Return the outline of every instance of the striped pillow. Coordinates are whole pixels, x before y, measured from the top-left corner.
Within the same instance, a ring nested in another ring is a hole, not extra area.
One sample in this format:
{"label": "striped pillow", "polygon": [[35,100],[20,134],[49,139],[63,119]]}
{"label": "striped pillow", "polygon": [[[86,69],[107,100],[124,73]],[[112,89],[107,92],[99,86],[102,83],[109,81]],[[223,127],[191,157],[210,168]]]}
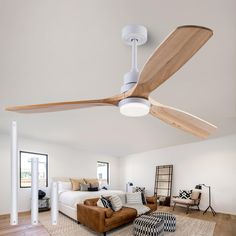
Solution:
{"label": "striped pillow", "polygon": [[103,204],[105,208],[111,208],[114,212],[114,210],[111,203],[109,199],[102,196],[100,197],[102,198],[100,198],[102,202],[102,204]]}
{"label": "striped pillow", "polygon": [[112,207],[114,211],[119,211],[122,207],[122,203],[121,198],[117,195],[113,195],[108,199],[111,201]]}
{"label": "striped pillow", "polygon": [[100,207],[104,208],[104,206],[101,199],[100,198],[97,202],[97,206]]}
{"label": "striped pillow", "polygon": [[137,192],[133,193],[127,193],[126,196],[127,200],[127,204],[143,204],[141,194],[141,192]]}
{"label": "striped pillow", "polygon": [[142,202],[144,205],[147,205],[147,201],[145,197],[145,187],[136,187],[135,190],[135,192],[141,192]]}

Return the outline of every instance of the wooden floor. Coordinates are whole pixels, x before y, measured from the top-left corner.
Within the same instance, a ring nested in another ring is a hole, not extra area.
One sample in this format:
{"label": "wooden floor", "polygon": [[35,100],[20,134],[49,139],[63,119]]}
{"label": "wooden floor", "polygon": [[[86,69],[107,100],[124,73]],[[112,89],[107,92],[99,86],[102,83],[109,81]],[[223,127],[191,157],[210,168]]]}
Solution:
{"label": "wooden floor", "polygon": [[177,215],[181,215],[186,216],[192,218],[216,222],[215,230],[214,231],[214,236],[236,236],[236,216],[234,215],[218,213],[214,217],[211,212],[207,212],[204,216],[202,213],[204,213],[202,211],[192,210],[187,215],[185,208],[176,206],[175,211],[173,212],[172,207],[168,207],[158,206],[158,210],[167,212],[171,212],[175,214]]}
{"label": "wooden floor", "polygon": [[28,213],[19,216],[19,224],[16,226],[10,226],[9,223],[9,217],[1,217],[0,220],[0,235],[9,236],[49,236],[49,234],[44,227],[40,225],[36,226],[32,226],[30,222],[30,214]]}
{"label": "wooden floor", "polygon": [[[210,212],[209,212],[204,215],[198,211],[190,211],[190,213],[186,215],[184,208],[176,207],[174,214],[179,215],[183,215],[188,217],[216,222],[216,228],[215,226],[214,236],[236,236],[236,216],[225,214],[218,213],[214,218]],[[30,221],[30,214],[24,214],[19,217],[19,226],[9,226],[9,217],[0,217],[0,235],[9,236],[49,236],[49,235],[44,227],[40,225],[38,226],[31,226]],[[172,208],[168,207],[158,206],[158,210],[168,212],[173,212]]]}

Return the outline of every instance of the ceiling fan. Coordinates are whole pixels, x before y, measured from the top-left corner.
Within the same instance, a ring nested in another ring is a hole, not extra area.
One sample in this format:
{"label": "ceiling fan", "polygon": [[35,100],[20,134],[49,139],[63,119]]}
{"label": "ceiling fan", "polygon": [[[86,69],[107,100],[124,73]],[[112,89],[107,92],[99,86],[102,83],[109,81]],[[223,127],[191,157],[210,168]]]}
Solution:
{"label": "ceiling fan", "polygon": [[137,68],[137,46],[146,43],[147,39],[147,30],[144,26],[138,25],[126,25],[122,31],[122,38],[126,44],[132,46],[132,66],[131,71],[125,74],[124,79],[124,83],[121,89],[121,93],[115,96],[103,99],[75,101],[32,105],[23,106],[7,107],[6,110],[15,112],[28,113],[50,112],[99,106],[118,106],[123,115],[136,117],[150,114],[175,127],[183,130],[192,134],[206,139],[217,127],[201,119],[186,112],[159,103],[150,98],[150,93],[153,91],[168,79],[188,61],[208,40],[213,34],[212,30],[205,27],[188,25],[179,27],[170,34],[167,38],[153,53],[144,66],[140,73]]}

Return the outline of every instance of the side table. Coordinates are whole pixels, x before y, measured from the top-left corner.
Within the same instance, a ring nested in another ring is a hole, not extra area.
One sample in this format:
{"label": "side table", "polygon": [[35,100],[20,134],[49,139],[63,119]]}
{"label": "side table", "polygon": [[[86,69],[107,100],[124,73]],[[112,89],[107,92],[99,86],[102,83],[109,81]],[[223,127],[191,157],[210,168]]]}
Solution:
{"label": "side table", "polygon": [[50,199],[49,197],[45,197],[41,199],[38,199],[38,206],[39,212],[41,212],[50,210]]}

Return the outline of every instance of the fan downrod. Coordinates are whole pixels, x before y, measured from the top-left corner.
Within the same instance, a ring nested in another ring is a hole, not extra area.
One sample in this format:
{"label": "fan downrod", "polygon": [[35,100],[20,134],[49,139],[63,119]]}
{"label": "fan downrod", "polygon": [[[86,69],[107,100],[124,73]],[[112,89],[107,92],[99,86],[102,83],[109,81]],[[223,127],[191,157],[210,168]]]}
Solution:
{"label": "fan downrod", "polygon": [[125,44],[126,44],[132,47],[132,64],[131,69],[129,72],[124,75],[124,79],[123,80],[124,82],[122,87],[121,88],[121,93],[123,93],[127,91],[137,84],[137,80],[138,82],[139,73],[137,65],[137,47],[146,43],[147,41],[147,30],[144,26],[140,25],[126,25],[122,30],[122,38]]}

